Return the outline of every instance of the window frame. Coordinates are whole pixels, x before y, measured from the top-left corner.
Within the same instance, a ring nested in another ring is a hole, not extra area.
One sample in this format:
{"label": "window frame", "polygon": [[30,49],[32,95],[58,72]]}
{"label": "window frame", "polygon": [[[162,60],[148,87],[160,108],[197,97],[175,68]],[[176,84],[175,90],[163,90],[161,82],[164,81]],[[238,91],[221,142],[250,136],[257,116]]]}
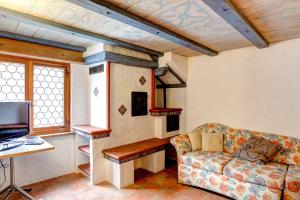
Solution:
{"label": "window frame", "polygon": [[[71,103],[70,94],[70,82],[71,78],[70,69],[70,64],[68,63],[60,62],[30,58],[16,56],[6,55],[0,54],[0,61],[9,62],[20,63],[25,65],[25,101],[31,101],[30,126],[30,135],[41,135],[54,134],[66,132],[70,132],[70,101]],[[34,79],[34,65],[39,65],[49,67],[60,68],[64,68],[64,126],[53,126],[37,128],[34,128],[34,104],[33,99],[34,95],[33,93],[34,87],[33,83]]]}

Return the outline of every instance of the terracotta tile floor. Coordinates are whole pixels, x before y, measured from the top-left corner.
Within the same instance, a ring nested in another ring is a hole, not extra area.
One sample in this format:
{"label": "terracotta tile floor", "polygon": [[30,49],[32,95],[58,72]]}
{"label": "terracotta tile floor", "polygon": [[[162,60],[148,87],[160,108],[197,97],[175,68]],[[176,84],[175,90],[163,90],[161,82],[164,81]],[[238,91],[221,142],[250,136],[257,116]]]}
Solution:
{"label": "terracotta tile floor", "polygon": [[[115,188],[110,184],[106,182],[96,185],[90,185],[87,178],[80,174],[71,174],[33,184],[27,187],[33,188],[32,189],[31,195],[40,200],[126,200],[160,200],[164,199],[177,200],[225,200],[227,198],[207,191],[177,183],[177,165],[172,165],[167,167],[164,171],[154,174],[145,170],[139,169],[135,171],[135,183],[122,190],[119,190]],[[24,200],[15,194],[14,200]]]}

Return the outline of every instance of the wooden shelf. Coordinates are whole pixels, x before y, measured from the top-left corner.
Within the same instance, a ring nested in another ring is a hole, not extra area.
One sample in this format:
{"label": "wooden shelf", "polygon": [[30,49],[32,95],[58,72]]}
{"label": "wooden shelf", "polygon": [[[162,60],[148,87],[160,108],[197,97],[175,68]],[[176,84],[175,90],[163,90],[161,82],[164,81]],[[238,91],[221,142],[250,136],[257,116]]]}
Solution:
{"label": "wooden shelf", "polygon": [[89,145],[85,145],[83,146],[79,146],[78,149],[84,154],[88,156],[90,156],[90,149]]}
{"label": "wooden shelf", "polygon": [[106,129],[93,126],[89,125],[77,125],[79,126],[74,126],[73,128],[77,134],[79,134],[88,138],[98,139],[100,138],[109,137],[112,130],[110,129]]}
{"label": "wooden shelf", "polygon": [[148,110],[150,111],[151,116],[160,116],[175,115],[180,115],[182,111],[182,109],[180,108],[156,108]]}
{"label": "wooden shelf", "polygon": [[86,163],[86,164],[79,165],[78,168],[80,169],[83,174],[89,177],[90,175],[90,163]]}
{"label": "wooden shelf", "polygon": [[0,129],[16,129],[23,128],[27,128],[30,126],[27,124],[19,123],[21,124],[10,124],[0,125]]}

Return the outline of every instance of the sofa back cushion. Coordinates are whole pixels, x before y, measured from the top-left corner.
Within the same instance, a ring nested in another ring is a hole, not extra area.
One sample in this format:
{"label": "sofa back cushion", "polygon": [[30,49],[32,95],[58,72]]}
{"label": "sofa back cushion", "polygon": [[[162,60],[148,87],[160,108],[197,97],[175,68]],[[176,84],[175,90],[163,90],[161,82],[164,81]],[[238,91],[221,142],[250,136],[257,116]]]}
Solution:
{"label": "sofa back cushion", "polygon": [[273,161],[282,163],[287,164],[291,164],[300,166],[300,140],[295,138],[281,135],[277,135],[268,133],[258,132],[254,132],[253,134],[257,136],[263,137],[267,139],[271,140],[272,143],[276,144],[280,144],[282,147],[280,151],[274,156]]}
{"label": "sofa back cushion", "polygon": [[274,156],[273,161],[278,162],[285,164],[291,164],[300,166],[300,140],[298,139],[286,136],[267,133],[240,129],[234,129],[224,125],[216,123],[207,123],[196,128],[195,130],[201,131],[202,134],[217,133],[223,133],[224,137],[224,144],[223,151],[227,153],[231,153],[232,154],[237,151],[240,146],[247,140],[253,136],[262,137],[271,141],[272,143],[281,145],[282,149]]}
{"label": "sofa back cushion", "polygon": [[239,138],[242,138],[242,143],[239,144],[243,144],[245,139],[243,139],[249,137],[246,135],[243,137],[239,137],[240,133],[238,133],[233,129],[227,126],[221,124],[215,123],[207,123],[196,128],[194,131],[199,131],[203,134],[216,133],[223,133],[224,144],[223,145],[223,150],[224,152],[233,154],[238,148],[239,146],[237,142],[238,137]]}
{"label": "sofa back cushion", "polygon": [[236,157],[247,160],[252,162],[256,162],[261,164],[265,164],[272,160],[275,154],[281,149],[281,145],[277,145],[273,143],[269,140],[262,137],[252,137],[249,139],[242,145],[240,147],[233,155]]}
{"label": "sofa back cushion", "polygon": [[202,151],[208,151],[219,152],[223,152],[223,134],[221,133],[212,133],[208,134],[202,134]]}
{"label": "sofa back cushion", "polygon": [[202,139],[201,132],[195,131],[191,132],[188,133],[188,137],[190,141],[192,147],[192,151],[196,151],[201,150],[202,146]]}

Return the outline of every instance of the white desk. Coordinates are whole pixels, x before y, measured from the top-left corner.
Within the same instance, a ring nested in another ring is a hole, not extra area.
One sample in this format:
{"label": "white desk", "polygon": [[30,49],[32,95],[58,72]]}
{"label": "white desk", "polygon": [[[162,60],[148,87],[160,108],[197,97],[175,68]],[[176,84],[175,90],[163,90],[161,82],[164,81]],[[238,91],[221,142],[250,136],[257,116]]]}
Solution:
{"label": "white desk", "polygon": [[3,193],[7,192],[6,197],[5,195],[4,200],[8,200],[13,193],[14,191],[18,191],[24,196],[28,199],[32,200],[36,200],[35,199],[19,187],[15,185],[15,181],[14,162],[14,157],[17,157],[26,155],[45,151],[54,150],[54,146],[45,141],[42,145],[24,145],[17,148],[5,151],[1,151],[0,154],[0,159],[4,159],[9,158],[10,160],[10,185],[0,192],[0,195],[5,194]]}

